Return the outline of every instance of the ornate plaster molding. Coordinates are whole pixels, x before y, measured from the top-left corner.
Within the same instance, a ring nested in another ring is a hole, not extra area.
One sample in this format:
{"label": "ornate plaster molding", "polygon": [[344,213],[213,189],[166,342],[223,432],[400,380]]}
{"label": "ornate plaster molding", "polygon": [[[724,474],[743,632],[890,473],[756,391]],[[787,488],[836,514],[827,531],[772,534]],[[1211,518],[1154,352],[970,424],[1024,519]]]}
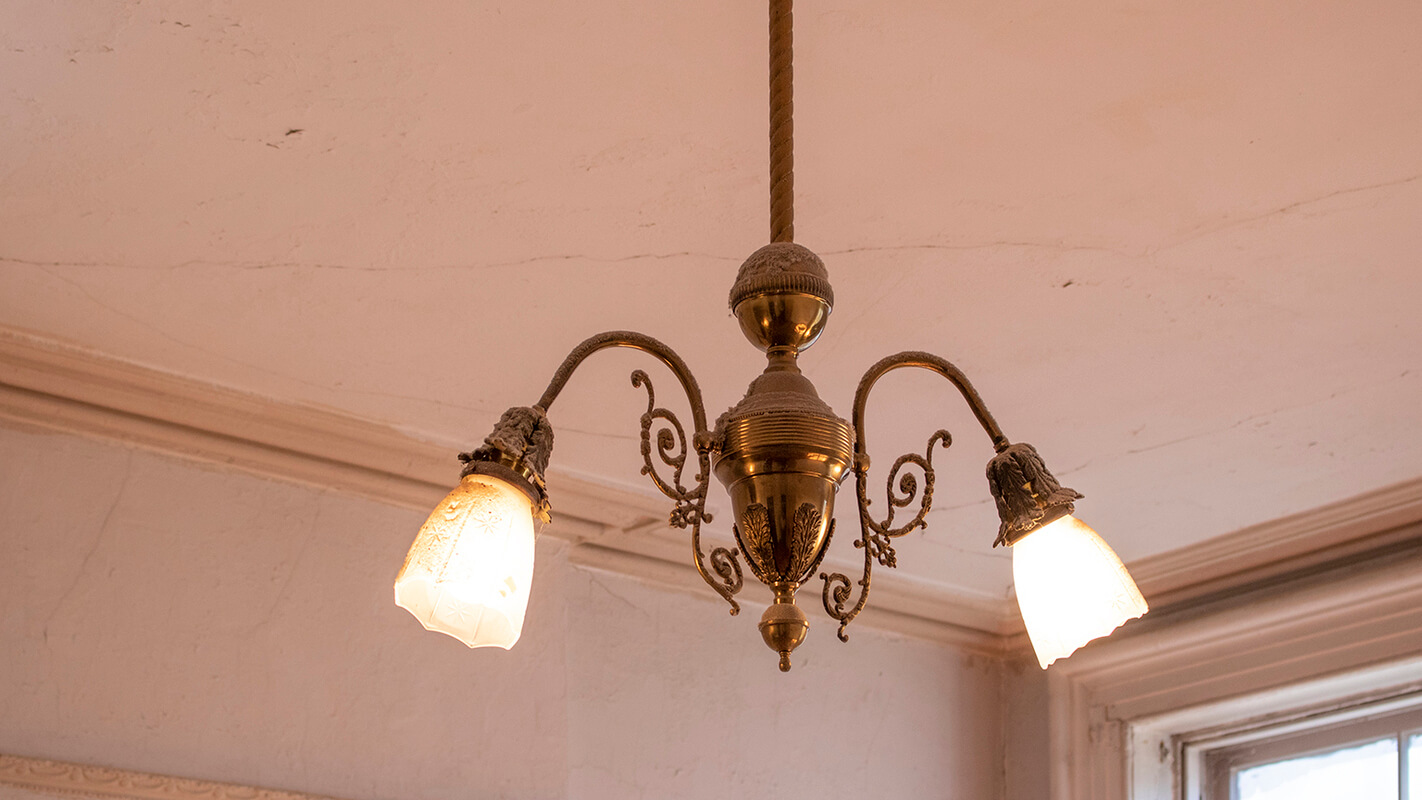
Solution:
{"label": "ornate plaster molding", "polygon": [[100,798],[120,798],[124,800],[303,800],[334,800],[328,797],[132,771],[100,766],[0,754],[0,783],[44,794],[73,797]]}

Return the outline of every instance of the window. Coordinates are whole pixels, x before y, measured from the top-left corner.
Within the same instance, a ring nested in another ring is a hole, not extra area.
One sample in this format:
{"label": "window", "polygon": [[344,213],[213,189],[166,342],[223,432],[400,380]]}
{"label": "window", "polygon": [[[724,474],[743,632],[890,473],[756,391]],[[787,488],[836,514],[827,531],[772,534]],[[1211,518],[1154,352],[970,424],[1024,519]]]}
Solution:
{"label": "window", "polygon": [[[1203,753],[1290,737],[1309,731],[1422,707],[1422,553],[1387,558],[1185,608],[1166,624],[1146,623],[1134,634],[1088,647],[1054,666],[1046,682],[1047,756],[1013,748],[1008,757],[1011,768],[1048,789],[1032,794],[1055,800],[1204,800],[1207,796]],[[1311,752],[1305,747],[1236,767],[1273,763]],[[1327,752],[1348,744],[1344,741],[1315,746]],[[1350,792],[1328,800],[1365,800]],[[1422,765],[1407,761],[1412,774],[1422,777]],[[1420,730],[1400,722],[1392,733]],[[1021,692],[1023,702],[1035,702],[1032,692]],[[1412,791],[1410,800],[1422,800],[1422,792]],[[1413,739],[1404,746],[1412,757]]]}
{"label": "window", "polygon": [[1422,800],[1422,696],[1416,695],[1258,727],[1187,745],[1199,752],[1193,763],[1200,765],[1204,800]]}

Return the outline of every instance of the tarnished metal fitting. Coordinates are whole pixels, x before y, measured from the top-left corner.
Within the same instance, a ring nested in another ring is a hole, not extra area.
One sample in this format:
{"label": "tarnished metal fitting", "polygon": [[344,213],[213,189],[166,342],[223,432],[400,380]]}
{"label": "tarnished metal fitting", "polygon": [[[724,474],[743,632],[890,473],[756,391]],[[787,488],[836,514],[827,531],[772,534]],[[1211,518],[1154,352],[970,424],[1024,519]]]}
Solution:
{"label": "tarnished metal fitting", "polygon": [[807,615],[792,602],[778,600],[766,609],[758,626],[767,645],[780,655],[779,668],[783,673],[791,670],[790,653],[800,645],[806,637],[809,625]]}
{"label": "tarnished metal fitting", "polygon": [[499,478],[527,494],[533,504],[534,512],[544,523],[549,521],[549,503],[544,476],[553,446],[553,430],[542,408],[536,407],[514,407],[506,410],[481,447],[458,456],[464,466],[461,475],[480,474]]}
{"label": "tarnished metal fitting", "polygon": [[824,263],[808,248],[789,242],[780,242],[764,246],[751,255],[742,265],[729,296],[730,305],[748,339],[761,350],[785,348],[797,351],[808,348],[822,332],[833,305],[833,292]]}
{"label": "tarnished metal fitting", "polygon": [[996,502],[1001,521],[1000,532],[993,546],[1012,545],[1026,534],[1074,512],[1074,500],[1084,497],[1079,492],[1061,486],[1047,468],[1035,449],[1030,444],[1016,443],[1005,447],[987,465],[987,474],[990,490]]}

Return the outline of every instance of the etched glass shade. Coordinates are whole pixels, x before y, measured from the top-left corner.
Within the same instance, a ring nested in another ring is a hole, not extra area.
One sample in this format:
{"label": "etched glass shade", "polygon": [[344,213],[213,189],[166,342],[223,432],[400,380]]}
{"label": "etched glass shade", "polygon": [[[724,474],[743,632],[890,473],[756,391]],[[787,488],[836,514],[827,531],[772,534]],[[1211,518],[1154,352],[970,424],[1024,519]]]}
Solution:
{"label": "etched glass shade", "polygon": [[1012,546],[1014,581],[1018,602],[1032,645],[1043,669],[1094,639],[1106,636],[1126,621],[1142,616],[1149,608],[1120,559],[1092,529],[1069,514],[1021,538]]}
{"label": "etched glass shade", "polygon": [[473,647],[494,646],[510,649],[520,636],[529,593],[534,560],[534,529],[529,496],[500,479],[483,475],[468,475],[437,507],[417,534],[394,586],[396,604],[410,611],[426,629],[448,634]]}

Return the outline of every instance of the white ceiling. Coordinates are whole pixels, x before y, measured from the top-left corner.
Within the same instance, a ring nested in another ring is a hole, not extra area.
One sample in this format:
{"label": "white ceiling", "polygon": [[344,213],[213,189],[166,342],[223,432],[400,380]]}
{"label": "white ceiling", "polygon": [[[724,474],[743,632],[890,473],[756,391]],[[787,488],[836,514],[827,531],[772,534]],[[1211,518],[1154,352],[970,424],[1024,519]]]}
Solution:
{"label": "white ceiling", "polygon": [[[584,336],[605,329],[639,329],[673,345],[697,373],[712,417],[736,400],[761,365],[724,307],[736,265],[765,240],[765,8],[763,2],[86,2],[12,1],[0,7],[0,324],[284,400],[334,407],[449,443],[476,443],[505,406],[532,403],[562,356]],[[802,3],[796,18],[797,239],[825,257],[839,301],[824,338],[801,361],[825,398],[845,416],[859,375],[879,357],[904,348],[936,351],[967,370],[1011,438],[1034,442],[1063,481],[1088,495],[1078,508],[1130,561],[1422,474],[1422,51],[1418,3],[848,2]],[[992,451],[949,385],[930,375],[893,374],[871,401],[869,443],[881,466],[943,425],[954,431],[928,533],[900,547],[903,570],[1000,598],[1011,579],[1005,554],[988,549],[996,526],[981,470]],[[619,351],[588,362],[554,409],[557,468],[640,487],[637,420],[645,401],[626,378],[646,357]],[[662,402],[684,409],[674,380],[653,372]]]}

